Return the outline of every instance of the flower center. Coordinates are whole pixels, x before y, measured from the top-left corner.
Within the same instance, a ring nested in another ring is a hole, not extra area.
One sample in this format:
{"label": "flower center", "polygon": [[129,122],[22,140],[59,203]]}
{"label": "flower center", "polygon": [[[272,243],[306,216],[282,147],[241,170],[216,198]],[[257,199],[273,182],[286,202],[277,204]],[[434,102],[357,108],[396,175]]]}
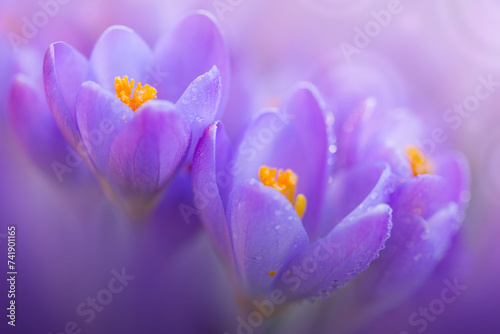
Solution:
{"label": "flower center", "polygon": [[122,78],[118,77],[115,78],[115,87],[116,95],[120,100],[131,108],[134,112],[140,106],[147,101],[152,99],[156,99],[157,90],[149,85],[147,84],[144,86],[139,82],[133,91],[135,83],[133,78],[129,81],[127,75]]}
{"label": "flower center", "polygon": [[298,181],[298,177],[292,170],[288,169],[284,172],[281,168],[278,172],[278,176],[276,178],[276,168],[271,168],[264,166],[262,166],[259,171],[259,176],[261,181],[264,185],[272,187],[277,190],[281,192],[290,202],[293,205],[299,216],[301,220],[305,212],[307,203],[306,198],[303,194],[298,194],[295,199],[295,188]]}
{"label": "flower center", "polygon": [[408,158],[409,162],[411,166],[414,177],[424,174],[432,174],[432,164],[426,156],[418,148],[414,147],[409,147],[406,151]]}

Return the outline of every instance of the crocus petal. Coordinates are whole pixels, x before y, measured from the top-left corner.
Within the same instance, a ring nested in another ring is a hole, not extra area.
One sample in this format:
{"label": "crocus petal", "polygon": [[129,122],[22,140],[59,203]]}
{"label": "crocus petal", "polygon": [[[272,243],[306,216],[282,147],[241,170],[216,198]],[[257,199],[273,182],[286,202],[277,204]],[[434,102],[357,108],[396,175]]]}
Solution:
{"label": "crocus petal", "polygon": [[116,136],[121,130],[134,116],[134,112],[125,104],[109,91],[105,90],[94,82],[90,81],[83,83],[77,98],[76,108],[77,124],[83,140],[77,147],[79,153],[83,156],[88,156],[90,160],[99,173],[105,176],[109,176],[109,167],[108,163],[110,148]]}
{"label": "crocus petal", "polygon": [[394,190],[396,181],[391,173],[391,169],[387,164],[379,163],[367,163],[348,170],[344,170],[337,173],[327,187],[321,224],[319,232],[319,236],[325,236],[343,219],[350,214],[360,215],[379,204],[388,203],[391,194]]}
{"label": "crocus petal", "polygon": [[54,118],[61,131],[70,144],[75,148],[80,140],[80,136],[76,125],[75,104],[77,94],[81,84],[86,80],[88,73],[88,63],[84,56],[70,46],[62,42],[58,42],[51,45],[45,55],[43,68],[45,91],[48,103]]}
{"label": "crocus petal", "polygon": [[224,106],[229,85],[228,59],[224,41],[219,28],[211,14],[207,12],[200,12],[187,17],[176,27],[174,31],[159,42],[155,50],[159,72],[168,74],[161,81],[158,97],[165,100],[177,101],[192,81],[200,75],[209,71],[215,65],[219,69],[222,83],[222,104],[220,110]]}
{"label": "crocus petal", "polygon": [[381,109],[374,98],[368,98],[350,113],[343,123],[336,123],[336,133],[338,141],[335,170],[349,168],[359,163],[370,161],[385,161],[392,167],[393,172],[405,177],[411,177],[411,173],[406,156],[402,153],[410,146],[415,146],[415,139],[420,134],[421,126],[418,119],[407,110],[403,109],[385,111]]}
{"label": "crocus petal", "polygon": [[414,291],[428,276],[442,258],[460,224],[458,212],[458,205],[442,194],[447,186],[443,178],[436,175],[421,175],[407,181],[399,187],[393,195],[390,204],[394,211],[393,220],[394,226],[386,248],[370,270],[363,278],[366,282],[361,294],[371,297],[384,297],[383,302],[390,306]]}
{"label": "crocus petal", "polygon": [[367,119],[369,119],[373,113],[376,101],[372,99],[368,99],[352,111],[343,123],[338,122],[336,125],[336,130],[335,132],[338,138],[338,145],[336,153],[336,168],[339,169],[350,167],[360,159],[362,144],[361,137],[366,127]]}
{"label": "crocus petal", "polygon": [[441,194],[445,198],[449,200],[458,203],[460,212],[464,212],[470,198],[469,188],[470,186],[470,173],[467,161],[461,152],[450,152],[445,154],[438,156],[435,162],[436,166],[436,174],[444,178],[446,185],[446,187]]}
{"label": "crocus petal", "polygon": [[281,193],[274,189],[254,180],[250,180],[239,185],[231,192],[228,208],[228,216],[230,220],[235,257],[239,272],[242,278],[253,292],[268,292],[274,281],[278,276],[274,277],[291,259],[309,243],[308,237],[299,217],[290,203]]}
{"label": "crocus petal", "polygon": [[284,169],[290,169],[299,176],[296,192],[306,195],[308,208],[303,218],[304,226],[310,236],[314,236],[318,223],[326,180],[327,140],[326,127],[322,110],[315,88],[311,85],[304,83],[294,90],[281,112],[267,112],[260,115],[248,128],[241,142],[235,158],[236,164],[242,171],[235,177],[235,184],[250,178],[257,178],[260,166],[267,166]]}
{"label": "crocus petal", "polygon": [[431,216],[428,220],[424,220],[421,216],[412,214],[408,212],[395,212],[394,219],[394,226],[385,249],[380,253],[380,258],[376,260],[365,278],[370,281],[366,283],[367,295],[382,297],[385,304],[397,303],[414,292],[429,276],[444,256],[459,226],[458,215],[458,207],[456,203],[450,203]]}
{"label": "crocus petal", "polygon": [[[8,118],[17,137],[30,156],[42,170],[55,177],[52,165],[54,163],[66,164],[67,146],[68,145],[55,122],[46,103],[43,94],[39,89],[34,81],[25,75],[18,73],[14,78],[9,94],[7,110],[8,114]],[[66,166],[67,170],[73,170]]]}
{"label": "crocus petal", "polygon": [[[126,76],[130,79],[134,79],[136,83],[141,82],[145,85],[151,77],[148,71],[152,72],[153,53],[147,44],[132,29],[122,26],[112,26],[105,31],[96,43],[91,56],[90,62],[92,73],[92,78],[104,88],[114,93],[114,85],[115,77],[119,76],[121,77]],[[152,87],[157,84],[151,83]]]}
{"label": "crocus petal", "polygon": [[320,296],[325,297],[329,292],[334,291],[365,270],[372,261],[377,258],[390,234],[392,225],[391,218],[391,208],[385,204],[381,204],[358,218],[348,217],[339,224],[325,237],[314,242],[296,256],[283,270],[281,278],[277,283],[277,287],[288,293],[292,299]]}
{"label": "crocus petal", "polygon": [[226,259],[226,263],[230,264],[234,263],[229,227],[227,222],[224,208],[226,203],[227,197],[220,194],[226,194],[231,187],[231,176],[225,169],[227,160],[229,153],[229,141],[221,123],[215,123],[207,127],[199,141],[194,154],[192,169],[192,182],[195,202],[200,213],[202,224],[216,246],[220,254]]}
{"label": "crocus petal", "polygon": [[409,212],[421,216],[426,220],[448,203],[449,199],[442,196],[442,190],[446,189],[447,185],[442,177],[430,174],[424,174],[411,179],[400,185],[391,197],[390,205],[397,211]]}
{"label": "crocus petal", "polygon": [[137,110],[137,114],[127,123],[116,137],[111,146],[109,154],[109,163],[111,180],[123,190],[148,195],[164,188],[166,184],[179,167],[184,157],[190,141],[190,129],[186,120],[175,110],[175,106],[168,101],[154,100],[149,102]]}
{"label": "crocus petal", "polygon": [[176,108],[187,118],[190,123],[192,131],[192,150],[193,150],[204,129],[214,121],[218,110],[221,96],[221,79],[219,70],[214,66],[210,71],[200,76],[190,84],[176,104]]}

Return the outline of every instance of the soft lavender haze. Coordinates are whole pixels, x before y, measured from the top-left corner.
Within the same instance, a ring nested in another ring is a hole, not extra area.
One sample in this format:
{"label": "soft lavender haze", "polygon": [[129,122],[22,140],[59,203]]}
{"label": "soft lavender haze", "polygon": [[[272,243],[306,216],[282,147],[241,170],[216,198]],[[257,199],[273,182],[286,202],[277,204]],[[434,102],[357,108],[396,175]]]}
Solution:
{"label": "soft lavender haze", "polygon": [[[466,1],[348,0],[145,0],[5,0],[0,2],[0,320],[0,333],[219,333],[323,333],[328,334],[499,333],[500,218],[500,110],[500,4],[493,0]],[[15,258],[8,258],[8,227],[16,226]],[[8,260],[15,259],[15,299],[10,292]],[[15,301],[15,327],[8,316],[11,299]],[[125,76],[135,81],[129,88],[116,83]]]}

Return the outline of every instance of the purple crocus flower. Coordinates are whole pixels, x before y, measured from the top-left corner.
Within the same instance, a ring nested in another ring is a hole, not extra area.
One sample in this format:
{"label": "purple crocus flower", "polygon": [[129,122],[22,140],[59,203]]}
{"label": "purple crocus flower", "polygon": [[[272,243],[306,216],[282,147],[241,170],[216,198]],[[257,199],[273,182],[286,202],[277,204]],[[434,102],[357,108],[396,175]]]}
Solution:
{"label": "purple crocus flower", "polygon": [[[465,210],[470,198],[468,164],[461,153],[447,149],[445,144],[439,148],[425,136],[427,132],[419,118],[405,108],[391,108],[382,89],[377,92],[377,99],[359,96],[360,87],[370,81],[365,74],[355,88],[339,87],[336,96],[327,95],[327,104],[335,110],[336,120],[333,129],[337,139],[334,173],[338,173],[342,170],[352,170],[369,161],[384,161],[388,163],[396,181],[396,188],[389,198],[389,204],[393,210],[391,235],[380,255],[358,279],[350,284],[338,303],[334,304],[331,323],[338,330],[349,331],[361,324],[370,321],[387,310],[396,306],[417,291],[428,279],[448,251],[465,215]],[[337,193],[336,197],[342,204],[355,190],[345,185]],[[322,86],[324,91],[335,85],[327,80]],[[446,141],[446,133],[441,133],[437,139],[442,143]],[[378,103],[378,98],[385,102],[383,109]],[[358,315],[354,318],[346,317],[354,312]],[[347,77],[354,77],[352,72],[346,71]],[[338,212],[332,211],[334,217]]]}
{"label": "purple crocus flower", "polygon": [[[360,325],[368,323],[387,310],[396,306],[414,293],[424,284],[447,253],[462,222],[469,197],[469,175],[468,166],[463,156],[458,152],[443,150],[431,155],[413,145],[422,139],[418,119],[403,109],[390,112],[383,112],[370,101],[359,108],[336,127],[340,133],[339,142],[356,143],[348,146],[339,145],[338,152],[339,162],[348,168],[370,160],[383,159],[388,162],[397,181],[397,185],[388,202],[393,210],[391,235],[379,257],[371,263],[370,267],[348,286],[339,303],[333,305],[331,325],[339,332],[349,332]],[[354,319],[345,316],[355,311],[357,315]]]}
{"label": "purple crocus flower", "polygon": [[[7,94],[3,100],[5,108],[5,123],[9,128],[8,135],[14,135],[8,140],[13,143],[16,150],[29,159],[29,163],[35,165],[39,170],[43,171],[46,177],[64,186],[79,185],[91,183],[92,175],[76,152],[68,145],[50,112],[43,90],[41,63],[43,53],[31,48],[24,48],[17,53],[15,58],[11,59],[10,71],[4,74],[3,92]],[[64,177],[53,172],[64,169]],[[9,63],[7,58],[5,63]]]}
{"label": "purple crocus flower", "polygon": [[[287,301],[328,295],[366,269],[383,248],[391,229],[391,209],[387,204],[395,183],[388,165],[380,162],[368,162],[351,171],[330,177],[329,172],[334,152],[327,126],[331,121],[331,115],[325,119],[325,112],[317,91],[312,85],[305,83],[296,88],[279,111],[271,110],[264,112],[249,125],[237,149],[231,150],[222,124],[217,122],[207,127],[197,146],[193,163],[193,186],[196,208],[208,233],[246,291],[254,295],[280,293]],[[356,189],[342,201],[335,201],[339,184]],[[338,220],[329,214],[331,210],[346,213]]]}
{"label": "purple crocus flower", "polygon": [[62,133],[73,149],[79,152],[94,170],[111,200],[117,202],[131,218],[139,218],[148,213],[156,204],[167,185],[182,165],[205,126],[218,117],[225,99],[228,74],[228,68],[224,41],[216,24],[209,14],[197,13],[185,18],[172,33],[160,40],[154,51],[137,35],[131,29],[121,26],[114,26],[105,31],[96,44],[88,60],[72,47],[62,42],[52,44],[46,54],[44,62],[44,78],[46,95],[53,116]]}

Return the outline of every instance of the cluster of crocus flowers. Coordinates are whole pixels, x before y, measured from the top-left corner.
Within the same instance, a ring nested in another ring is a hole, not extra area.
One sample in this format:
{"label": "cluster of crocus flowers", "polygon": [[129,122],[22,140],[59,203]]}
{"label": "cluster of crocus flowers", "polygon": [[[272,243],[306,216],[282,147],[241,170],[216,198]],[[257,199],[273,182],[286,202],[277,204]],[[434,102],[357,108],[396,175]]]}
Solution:
{"label": "cluster of crocus flowers", "polygon": [[429,275],[444,255],[460,223],[460,214],[464,209],[463,195],[468,189],[467,165],[459,154],[453,153],[431,158],[414,144],[419,140],[407,131],[407,138],[398,138],[400,126],[408,126],[414,119],[410,114],[406,122],[393,129],[395,119],[390,112],[375,110],[373,101],[369,100],[341,124],[336,124],[318,91],[312,84],[304,83],[295,88],[279,109],[263,112],[249,124],[238,144],[232,149],[221,122],[210,125],[199,141],[194,157],[192,174],[195,197],[210,199],[198,207],[205,228],[243,290],[250,295],[270,296],[278,290],[290,301],[328,296],[365,270],[366,284],[360,291],[374,295],[390,292],[391,298],[404,290],[408,293]]}
{"label": "cluster of crocus flowers", "polygon": [[[415,128],[413,115],[395,117],[391,110],[378,110],[370,100],[339,118],[331,114],[319,90],[312,83],[302,83],[295,87],[279,108],[264,111],[249,123],[236,144],[230,141],[220,119],[227,97],[229,74],[225,44],[216,23],[209,15],[197,13],[187,17],[152,50],[137,34],[127,27],[112,26],[102,34],[88,59],[71,46],[62,42],[51,44],[43,63],[44,85],[48,107],[32,82],[22,75],[16,77],[10,95],[10,115],[23,142],[43,137],[32,123],[47,122],[51,135],[42,145],[46,147],[57,147],[58,151],[50,156],[44,151],[39,156],[45,166],[63,151],[66,143],[83,158],[97,178],[111,201],[117,203],[130,218],[139,220],[151,213],[181,169],[192,175],[177,185],[182,193],[193,190],[196,213],[243,295],[264,296],[279,290],[288,302],[328,296],[358,276],[359,293],[373,301],[383,295],[396,302],[424,281],[443,257],[460,225],[468,197],[468,170],[464,159],[457,152],[445,152],[431,157],[418,147],[414,131],[400,131]],[[23,118],[31,116],[30,100],[40,102],[39,113],[33,113],[34,121],[23,128]]]}

